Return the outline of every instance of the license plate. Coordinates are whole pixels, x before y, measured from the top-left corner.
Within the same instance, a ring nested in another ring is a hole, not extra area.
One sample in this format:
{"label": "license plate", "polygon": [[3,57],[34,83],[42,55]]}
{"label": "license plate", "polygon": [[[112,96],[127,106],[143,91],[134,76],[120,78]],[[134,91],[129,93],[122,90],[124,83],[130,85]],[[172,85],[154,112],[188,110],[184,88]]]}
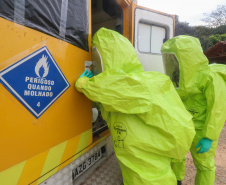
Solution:
{"label": "license plate", "polygon": [[102,154],[100,149],[99,151],[94,154],[87,159],[87,160],[80,164],[75,168],[72,171],[72,180],[75,180],[77,178],[88,169],[102,157]]}

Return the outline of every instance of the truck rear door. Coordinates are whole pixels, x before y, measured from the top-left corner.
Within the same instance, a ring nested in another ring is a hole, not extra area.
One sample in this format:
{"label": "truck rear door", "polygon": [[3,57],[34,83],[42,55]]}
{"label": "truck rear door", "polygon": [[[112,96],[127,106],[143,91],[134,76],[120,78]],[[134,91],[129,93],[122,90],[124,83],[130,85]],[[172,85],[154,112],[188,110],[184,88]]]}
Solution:
{"label": "truck rear door", "polygon": [[145,71],[156,71],[164,73],[162,58],[160,50],[163,43],[167,40],[173,37],[174,33],[174,16],[153,10],[144,8],[144,7],[137,6],[134,10],[134,46],[137,53],[139,59],[143,66]]}

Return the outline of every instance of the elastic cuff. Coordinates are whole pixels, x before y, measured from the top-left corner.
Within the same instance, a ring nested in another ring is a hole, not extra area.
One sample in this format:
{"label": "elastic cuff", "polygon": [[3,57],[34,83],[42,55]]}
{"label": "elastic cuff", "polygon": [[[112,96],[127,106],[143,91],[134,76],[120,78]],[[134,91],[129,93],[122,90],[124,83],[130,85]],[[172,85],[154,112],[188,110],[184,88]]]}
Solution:
{"label": "elastic cuff", "polygon": [[84,76],[84,77],[79,78],[76,82],[75,84],[75,88],[80,92],[82,92],[82,87],[89,79],[89,78]]}

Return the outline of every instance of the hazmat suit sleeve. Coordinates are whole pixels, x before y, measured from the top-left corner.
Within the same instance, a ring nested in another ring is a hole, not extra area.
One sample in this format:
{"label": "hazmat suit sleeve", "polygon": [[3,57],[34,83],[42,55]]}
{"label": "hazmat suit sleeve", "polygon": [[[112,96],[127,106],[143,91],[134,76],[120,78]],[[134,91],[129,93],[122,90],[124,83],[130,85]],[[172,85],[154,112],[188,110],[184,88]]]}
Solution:
{"label": "hazmat suit sleeve", "polygon": [[202,131],[203,136],[212,140],[216,140],[219,138],[222,128],[223,128],[226,116],[226,108],[225,104],[226,100],[226,88],[225,83],[222,77],[215,73],[211,73],[205,89],[204,88],[204,93],[207,101],[207,105],[206,120],[203,129],[203,133]]}
{"label": "hazmat suit sleeve", "polygon": [[128,74],[119,69],[111,69],[105,71],[98,75],[91,78],[84,77],[77,79],[76,86],[77,90],[83,93],[91,100],[95,102],[101,102],[101,103],[106,112],[118,112],[130,114],[135,114],[147,112],[150,108],[151,100],[150,92],[147,85],[142,79],[142,75],[134,73],[135,74]]}
{"label": "hazmat suit sleeve", "polygon": [[[126,73],[118,69],[109,69],[96,76],[91,78],[83,77],[78,79],[76,83],[76,87],[78,91],[84,93],[85,96],[91,100],[97,103],[103,117],[107,122],[109,129],[116,118],[117,119],[122,118],[130,122],[127,126],[133,136],[136,141],[137,145],[134,150],[139,148],[143,151],[143,148],[151,153],[152,152],[175,159],[182,160],[191,147],[191,143],[195,134],[194,125],[192,121],[192,117],[186,110],[169,77],[160,73],[156,72]],[[134,124],[138,124],[136,128],[134,128]],[[123,114],[114,114],[117,113],[125,113]],[[134,130],[134,134],[131,132]]]}

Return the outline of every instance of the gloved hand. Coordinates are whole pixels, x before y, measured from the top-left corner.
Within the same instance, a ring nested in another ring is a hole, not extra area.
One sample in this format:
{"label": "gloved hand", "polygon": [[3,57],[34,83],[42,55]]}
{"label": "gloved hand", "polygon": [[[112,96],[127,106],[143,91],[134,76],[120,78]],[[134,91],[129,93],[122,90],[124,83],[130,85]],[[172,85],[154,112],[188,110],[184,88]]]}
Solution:
{"label": "gloved hand", "polygon": [[87,78],[91,78],[93,75],[94,74],[90,71],[86,70],[80,75],[79,79],[80,78],[84,76],[89,77]]}
{"label": "gloved hand", "polygon": [[197,153],[199,154],[200,153],[204,153],[209,151],[211,147],[213,141],[207,138],[202,138],[198,143],[196,146],[196,148],[199,148],[200,146],[200,148]]}

